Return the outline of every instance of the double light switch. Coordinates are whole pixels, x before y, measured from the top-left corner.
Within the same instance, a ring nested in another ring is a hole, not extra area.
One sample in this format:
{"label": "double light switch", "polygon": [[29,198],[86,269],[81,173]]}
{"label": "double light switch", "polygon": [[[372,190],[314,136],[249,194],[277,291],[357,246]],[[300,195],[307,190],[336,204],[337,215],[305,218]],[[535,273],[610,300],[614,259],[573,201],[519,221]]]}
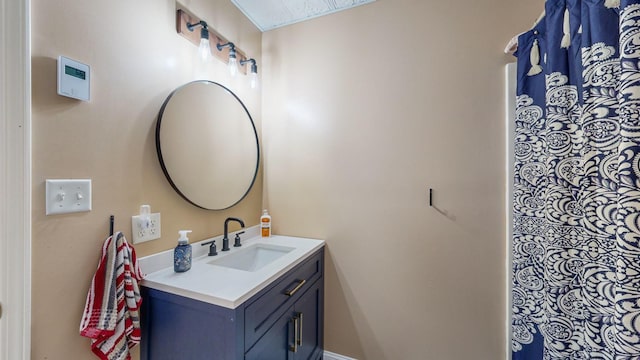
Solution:
{"label": "double light switch", "polygon": [[91,211],[91,179],[46,179],[46,215],[70,213],[87,211]]}

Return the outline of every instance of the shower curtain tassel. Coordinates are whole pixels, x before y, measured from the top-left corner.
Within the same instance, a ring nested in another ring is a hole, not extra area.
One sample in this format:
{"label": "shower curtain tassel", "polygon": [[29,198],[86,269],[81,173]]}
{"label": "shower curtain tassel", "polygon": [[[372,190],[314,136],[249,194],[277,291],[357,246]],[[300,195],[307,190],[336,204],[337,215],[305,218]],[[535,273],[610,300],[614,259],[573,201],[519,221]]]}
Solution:
{"label": "shower curtain tassel", "polygon": [[531,50],[530,56],[531,68],[528,73],[528,76],[531,76],[536,75],[542,72],[542,68],[539,64],[540,58],[538,41],[539,40],[535,39]]}
{"label": "shower curtain tassel", "polygon": [[563,48],[567,48],[571,45],[570,30],[570,16],[569,9],[565,9],[564,15],[563,30],[564,35],[563,36],[561,43],[561,47]]}
{"label": "shower curtain tassel", "polygon": [[620,0],[605,0],[605,6],[608,8],[619,8],[620,6]]}

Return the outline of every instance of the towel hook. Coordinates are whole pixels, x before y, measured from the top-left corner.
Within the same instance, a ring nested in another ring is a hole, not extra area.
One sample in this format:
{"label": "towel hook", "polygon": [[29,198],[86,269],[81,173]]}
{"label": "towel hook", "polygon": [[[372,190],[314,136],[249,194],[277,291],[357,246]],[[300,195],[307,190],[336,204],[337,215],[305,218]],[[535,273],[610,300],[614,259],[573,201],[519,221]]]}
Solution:
{"label": "towel hook", "polygon": [[433,205],[433,189],[431,188],[429,188],[429,206],[432,207]]}
{"label": "towel hook", "polygon": [[110,220],[109,235],[112,236],[114,231],[114,219],[115,221],[114,215],[110,215]]}

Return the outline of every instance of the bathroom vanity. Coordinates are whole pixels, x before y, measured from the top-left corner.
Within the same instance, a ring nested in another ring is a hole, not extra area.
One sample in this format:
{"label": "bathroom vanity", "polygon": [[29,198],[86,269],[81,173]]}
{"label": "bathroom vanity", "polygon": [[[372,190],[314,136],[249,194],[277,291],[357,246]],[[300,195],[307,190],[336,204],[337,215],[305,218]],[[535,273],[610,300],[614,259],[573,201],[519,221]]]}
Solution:
{"label": "bathroom vanity", "polygon": [[184,359],[210,359],[233,360],[247,359],[274,360],[317,360],[323,358],[324,241],[319,240],[280,236],[274,236],[267,239],[256,238],[245,241],[242,246],[216,256],[201,256],[194,260],[192,269],[185,273],[174,273],[169,267],[148,274],[141,289],[143,298],[141,360]]}

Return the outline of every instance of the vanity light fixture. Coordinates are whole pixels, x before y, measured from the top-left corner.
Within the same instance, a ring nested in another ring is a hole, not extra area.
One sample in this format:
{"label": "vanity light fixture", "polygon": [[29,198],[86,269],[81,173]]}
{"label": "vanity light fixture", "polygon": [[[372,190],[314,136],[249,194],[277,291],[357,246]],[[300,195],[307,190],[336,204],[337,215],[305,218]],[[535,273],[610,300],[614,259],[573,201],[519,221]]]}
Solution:
{"label": "vanity light fixture", "polygon": [[224,48],[229,47],[228,67],[231,76],[235,76],[236,75],[238,71],[238,67],[236,53],[235,46],[232,42],[228,42],[224,44],[222,44],[218,43],[216,47],[217,47],[218,51],[222,51]]}
{"label": "vanity light fixture", "polygon": [[[179,34],[198,47],[199,53],[204,63],[212,58],[216,58],[226,64],[232,77],[239,73],[248,75],[250,68],[241,66],[238,63],[249,58],[243,51],[235,46],[235,44],[224,37],[208,24],[206,21],[199,18],[184,8],[179,8],[176,12],[176,29]],[[199,34],[193,30],[201,26],[201,30]],[[215,43],[215,47],[210,45]]]}
{"label": "vanity light fixture", "polygon": [[242,60],[240,61],[240,65],[242,66],[248,63],[250,63],[251,64],[249,76],[250,76],[250,87],[253,89],[257,88],[258,84],[258,76],[257,65],[255,59],[251,58],[247,60]]}
{"label": "vanity light fixture", "polygon": [[190,31],[194,31],[194,27],[201,26],[201,34],[199,48],[199,53],[201,58],[203,62],[207,62],[211,57],[211,52],[208,27],[206,22],[201,20],[197,23],[193,24],[187,22],[187,29]]}

